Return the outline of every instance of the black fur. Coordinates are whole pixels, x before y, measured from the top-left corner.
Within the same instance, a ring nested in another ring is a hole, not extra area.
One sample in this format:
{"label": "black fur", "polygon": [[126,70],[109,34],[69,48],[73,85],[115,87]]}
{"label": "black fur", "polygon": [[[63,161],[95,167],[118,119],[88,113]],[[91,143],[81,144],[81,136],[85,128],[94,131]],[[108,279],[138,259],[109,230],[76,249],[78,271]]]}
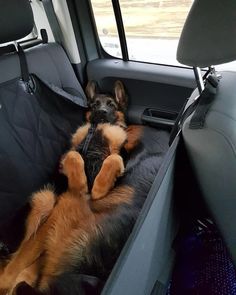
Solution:
{"label": "black fur", "polygon": [[91,113],[90,122],[94,124],[102,123],[106,123],[108,122],[112,124],[114,124],[115,123],[117,119],[116,112],[118,109],[118,105],[115,100],[115,98],[110,95],[98,94],[96,94],[89,106],[91,110]]}
{"label": "black fur", "polygon": [[109,153],[109,144],[107,139],[102,135],[102,131],[100,130],[96,130],[96,131],[92,137],[87,149],[86,153],[82,153],[83,146],[85,142],[85,139],[78,148],[78,150],[82,156],[84,160],[85,164],[85,172],[87,177],[88,185],[88,189],[91,190],[94,181],[101,168],[103,162]]}

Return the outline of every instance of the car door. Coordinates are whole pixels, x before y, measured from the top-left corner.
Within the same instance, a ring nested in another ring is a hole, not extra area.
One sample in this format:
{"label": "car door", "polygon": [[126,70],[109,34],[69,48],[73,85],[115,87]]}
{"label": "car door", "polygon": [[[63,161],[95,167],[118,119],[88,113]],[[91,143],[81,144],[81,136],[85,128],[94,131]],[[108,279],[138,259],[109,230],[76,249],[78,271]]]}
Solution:
{"label": "car door", "polygon": [[193,1],[135,1],[131,3],[127,1],[93,0],[89,3],[82,0],[80,1],[68,1],[74,14],[72,18],[79,23],[80,31],[77,35],[80,48],[86,57],[86,75],[89,80],[96,80],[101,88],[105,91],[111,91],[115,80],[119,79],[123,81],[129,97],[129,120],[133,123],[143,123],[170,128],[174,123],[178,113],[195,86],[194,74],[192,69],[184,67],[177,63],[175,56],[179,36],[186,17]]}

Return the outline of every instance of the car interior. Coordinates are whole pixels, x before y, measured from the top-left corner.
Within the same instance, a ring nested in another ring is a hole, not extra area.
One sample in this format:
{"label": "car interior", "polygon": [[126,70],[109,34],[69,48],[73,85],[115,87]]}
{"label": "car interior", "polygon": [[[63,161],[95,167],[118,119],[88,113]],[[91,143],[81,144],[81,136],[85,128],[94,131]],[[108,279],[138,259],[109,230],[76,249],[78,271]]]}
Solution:
{"label": "car interior", "polygon": [[[91,4],[88,0],[0,0],[0,193],[0,255],[4,257],[15,251],[23,237],[25,220],[29,209],[28,204],[31,194],[56,179],[58,160],[68,148],[71,134],[84,123],[87,103],[85,88],[88,81],[95,80],[103,92],[111,92],[115,81],[122,81],[128,94],[129,103],[127,113],[128,125],[145,125],[153,131],[145,134],[156,139],[165,150],[159,167],[136,222],[108,278],[100,285],[92,285],[75,294],[170,294],[236,294],[236,248],[235,213],[236,171],[235,158],[236,130],[235,71],[216,71],[214,66],[236,60],[236,2],[231,0],[194,0],[186,20],[180,38],[177,53],[178,66],[139,62],[129,59],[122,29],[122,17],[118,1],[112,1],[117,24],[121,26],[119,33],[122,57],[117,58],[105,52],[99,40]],[[145,147],[157,153],[150,145],[151,140],[142,143]],[[63,178],[57,177],[57,185],[63,185]],[[25,38],[37,29],[37,34]],[[57,291],[59,295],[69,293]]]}

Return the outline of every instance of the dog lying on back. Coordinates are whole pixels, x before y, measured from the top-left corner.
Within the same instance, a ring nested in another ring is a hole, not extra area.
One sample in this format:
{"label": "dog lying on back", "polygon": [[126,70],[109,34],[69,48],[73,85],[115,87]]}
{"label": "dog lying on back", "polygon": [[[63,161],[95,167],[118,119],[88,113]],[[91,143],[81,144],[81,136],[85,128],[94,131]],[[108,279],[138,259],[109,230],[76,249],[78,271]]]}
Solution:
{"label": "dog lying on back", "polygon": [[[128,151],[132,143],[127,141],[127,136],[124,112],[126,108],[127,100],[123,85],[120,81],[116,81],[114,89],[115,96],[96,93],[96,87],[94,82],[89,82],[86,90],[90,110],[86,113],[87,123],[78,129],[72,138],[72,148],[63,158],[61,162],[61,171],[68,177],[68,190],[57,198],[52,189],[46,189],[34,194],[31,201],[31,211],[28,217],[25,236],[18,250],[6,266],[0,278],[0,294],[10,294],[17,284],[23,281],[41,291],[46,292],[54,278],[77,265],[84,263],[89,257],[86,248],[90,246],[90,241],[96,237],[99,225],[103,219],[103,215],[107,214],[121,203],[128,202],[132,190],[122,186],[116,196],[106,199],[107,194],[112,190],[117,178],[124,173],[124,163],[119,151],[126,146]],[[95,206],[91,203],[96,202]]]}
{"label": "dog lying on back", "polygon": [[[73,136],[72,141],[72,151],[74,150],[80,153],[85,163],[85,172],[87,180],[88,191],[91,191],[91,197],[94,199],[98,199],[104,197],[114,185],[117,178],[123,174],[124,170],[124,165],[122,157],[120,155],[121,150],[124,146],[127,140],[125,117],[124,113],[127,106],[127,99],[123,85],[120,81],[116,81],[114,88],[114,96],[105,94],[100,94],[96,92],[96,84],[92,81],[87,84],[86,93],[88,98],[89,110],[86,116],[87,124],[79,128]],[[69,172],[65,171],[65,175]]]}

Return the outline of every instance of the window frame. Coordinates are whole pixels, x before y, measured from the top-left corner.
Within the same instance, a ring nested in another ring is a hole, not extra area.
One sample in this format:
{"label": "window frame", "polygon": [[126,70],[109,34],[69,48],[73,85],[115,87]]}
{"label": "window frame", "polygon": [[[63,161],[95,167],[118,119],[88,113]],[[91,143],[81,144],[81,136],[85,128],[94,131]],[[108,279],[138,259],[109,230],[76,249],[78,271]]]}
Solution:
{"label": "window frame", "polygon": [[98,32],[96,23],[96,19],[92,4],[92,0],[88,0],[89,6],[90,14],[92,18],[92,22],[94,33],[94,35],[96,39],[96,43],[99,48],[98,53],[100,58],[105,58],[116,59],[128,62],[128,61],[146,64],[173,67],[177,68],[192,69],[192,67],[187,66],[179,64],[179,65],[172,64],[166,63],[156,62],[137,60],[133,60],[129,58],[129,53],[127,44],[127,40],[125,30],[122,14],[122,13],[119,0],[110,0],[113,8],[113,11],[116,22],[116,24],[121,51],[121,57],[114,56],[108,53],[104,48],[101,42]]}

